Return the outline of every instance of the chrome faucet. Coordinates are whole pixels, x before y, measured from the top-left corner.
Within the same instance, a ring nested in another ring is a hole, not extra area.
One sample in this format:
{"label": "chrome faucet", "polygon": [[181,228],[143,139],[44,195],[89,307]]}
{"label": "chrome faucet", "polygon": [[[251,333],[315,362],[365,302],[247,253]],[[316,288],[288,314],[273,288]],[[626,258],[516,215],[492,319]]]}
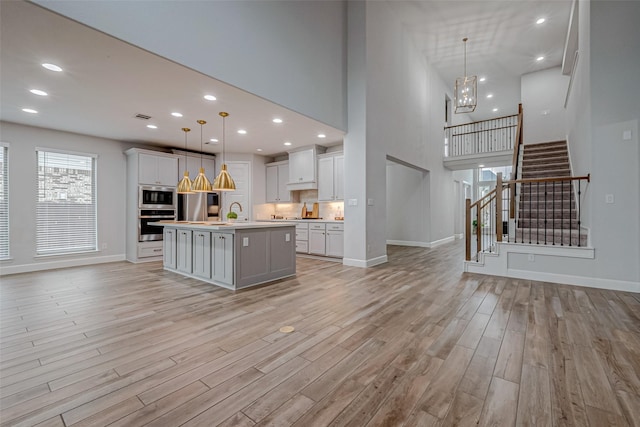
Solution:
{"label": "chrome faucet", "polygon": [[232,211],[232,207],[237,204],[240,210],[241,213],[243,210],[241,204],[238,202],[233,202],[232,204],[231,202],[229,209],[229,213],[233,212]]}

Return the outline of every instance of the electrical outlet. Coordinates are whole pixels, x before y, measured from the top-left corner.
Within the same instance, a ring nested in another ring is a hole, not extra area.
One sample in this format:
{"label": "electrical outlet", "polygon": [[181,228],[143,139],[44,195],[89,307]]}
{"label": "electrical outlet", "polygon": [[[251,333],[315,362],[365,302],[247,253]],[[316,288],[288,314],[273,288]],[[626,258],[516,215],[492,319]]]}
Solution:
{"label": "electrical outlet", "polygon": [[535,262],[535,255],[533,254],[528,254],[528,261],[531,262]]}
{"label": "electrical outlet", "polygon": [[605,203],[609,204],[613,204],[614,202],[614,195],[612,194],[606,194],[605,197]]}
{"label": "electrical outlet", "polygon": [[106,243],[102,243],[102,250],[106,250],[108,248],[108,244]]}
{"label": "electrical outlet", "polygon": [[285,236],[285,242],[290,242],[291,238],[290,233],[286,233]]}
{"label": "electrical outlet", "polygon": [[248,247],[249,245],[249,238],[247,237],[243,237],[243,247]]}
{"label": "electrical outlet", "polygon": [[631,140],[632,138],[632,134],[631,130],[625,130],[627,131],[623,131],[623,140]]}

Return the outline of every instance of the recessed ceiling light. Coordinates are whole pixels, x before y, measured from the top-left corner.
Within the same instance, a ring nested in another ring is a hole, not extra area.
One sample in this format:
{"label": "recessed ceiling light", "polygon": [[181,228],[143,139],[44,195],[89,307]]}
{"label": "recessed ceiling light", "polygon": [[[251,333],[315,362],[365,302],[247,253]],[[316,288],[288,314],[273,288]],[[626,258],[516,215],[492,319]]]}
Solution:
{"label": "recessed ceiling light", "polygon": [[482,167],[481,168],[486,166],[483,164],[479,164],[478,167]]}
{"label": "recessed ceiling light", "polygon": [[171,115],[175,117],[183,117],[183,114],[182,114],[178,112],[172,112]]}
{"label": "recessed ceiling light", "polygon": [[279,124],[283,122],[283,120],[279,118],[275,118],[271,121],[274,123],[275,123]]}
{"label": "recessed ceiling light", "polygon": [[544,56],[540,56],[536,58],[536,61],[540,62],[541,61],[545,59]]}
{"label": "recessed ceiling light", "polygon": [[214,101],[218,99],[215,96],[211,95],[206,95],[205,94],[204,99],[211,101]]}
{"label": "recessed ceiling light", "polygon": [[23,108],[22,111],[27,113],[36,114],[38,113],[38,111],[33,109],[27,108]]}
{"label": "recessed ceiling light", "polygon": [[45,63],[41,64],[43,67],[51,71],[60,72],[64,71],[63,70],[62,68],[57,65],[49,63]]}
{"label": "recessed ceiling light", "polygon": [[293,144],[290,142],[284,142],[284,145],[286,146],[290,146]]}
{"label": "recessed ceiling light", "polygon": [[218,143],[219,141],[219,140],[215,138],[211,138],[210,141],[210,142],[214,143]]}
{"label": "recessed ceiling light", "polygon": [[492,98],[493,96],[493,94],[488,94],[487,93],[486,98]]}
{"label": "recessed ceiling light", "polygon": [[41,96],[47,96],[48,94],[48,93],[42,90],[36,89],[32,89],[29,91],[33,94]]}
{"label": "recessed ceiling light", "polygon": [[536,24],[540,25],[541,24],[545,22],[547,20],[544,18],[540,18],[536,20]]}
{"label": "recessed ceiling light", "polygon": [[493,112],[497,112],[498,110],[498,108],[493,108],[492,110]]}
{"label": "recessed ceiling light", "polygon": [[321,133],[316,136],[319,138],[325,138],[326,136],[327,135]]}
{"label": "recessed ceiling light", "polygon": [[257,148],[256,151],[260,152],[264,151],[260,148]]}
{"label": "recessed ceiling light", "polygon": [[247,133],[247,131],[243,129],[239,129],[237,132],[238,134],[242,134],[243,135]]}
{"label": "recessed ceiling light", "polygon": [[486,77],[482,77],[479,79],[479,83],[480,82],[482,83],[486,81]]}
{"label": "recessed ceiling light", "polygon": [[157,129],[157,126],[152,124],[150,124],[146,126],[149,128],[152,129]]}

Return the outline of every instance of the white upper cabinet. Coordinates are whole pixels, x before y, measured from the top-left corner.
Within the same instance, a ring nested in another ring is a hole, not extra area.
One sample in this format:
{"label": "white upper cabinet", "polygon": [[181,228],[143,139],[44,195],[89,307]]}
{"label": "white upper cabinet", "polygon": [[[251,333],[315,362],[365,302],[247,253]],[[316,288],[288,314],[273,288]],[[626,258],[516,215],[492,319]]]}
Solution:
{"label": "white upper cabinet", "polygon": [[342,153],[332,153],[318,156],[318,201],[332,201],[344,199],[344,157]]}
{"label": "white upper cabinet", "polygon": [[266,203],[285,202],[291,202],[291,194],[287,187],[289,176],[289,166],[288,162],[277,162],[266,165]]}
{"label": "white upper cabinet", "polygon": [[178,158],[168,155],[158,155],[138,153],[138,184],[144,184],[170,186],[176,186],[178,181]]}
{"label": "white upper cabinet", "polygon": [[288,190],[296,190],[317,189],[317,154],[324,152],[327,148],[315,145],[294,151],[288,152],[289,166],[289,175]]}

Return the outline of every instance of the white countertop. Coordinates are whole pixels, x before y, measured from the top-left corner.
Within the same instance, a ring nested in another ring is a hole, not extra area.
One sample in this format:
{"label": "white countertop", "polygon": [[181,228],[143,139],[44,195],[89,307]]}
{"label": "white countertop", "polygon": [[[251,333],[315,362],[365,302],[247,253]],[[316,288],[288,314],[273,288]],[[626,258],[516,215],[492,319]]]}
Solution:
{"label": "white countertop", "polygon": [[261,222],[247,221],[221,222],[217,221],[158,221],[150,224],[161,226],[168,226],[177,228],[192,229],[196,229],[200,230],[204,229],[209,230],[229,230],[259,228],[278,227],[295,226],[294,221],[286,221],[280,220],[276,223],[260,221]]}
{"label": "white countertop", "polygon": [[297,223],[344,223],[344,220],[322,219],[262,219],[258,222],[271,222],[280,223],[284,222]]}

